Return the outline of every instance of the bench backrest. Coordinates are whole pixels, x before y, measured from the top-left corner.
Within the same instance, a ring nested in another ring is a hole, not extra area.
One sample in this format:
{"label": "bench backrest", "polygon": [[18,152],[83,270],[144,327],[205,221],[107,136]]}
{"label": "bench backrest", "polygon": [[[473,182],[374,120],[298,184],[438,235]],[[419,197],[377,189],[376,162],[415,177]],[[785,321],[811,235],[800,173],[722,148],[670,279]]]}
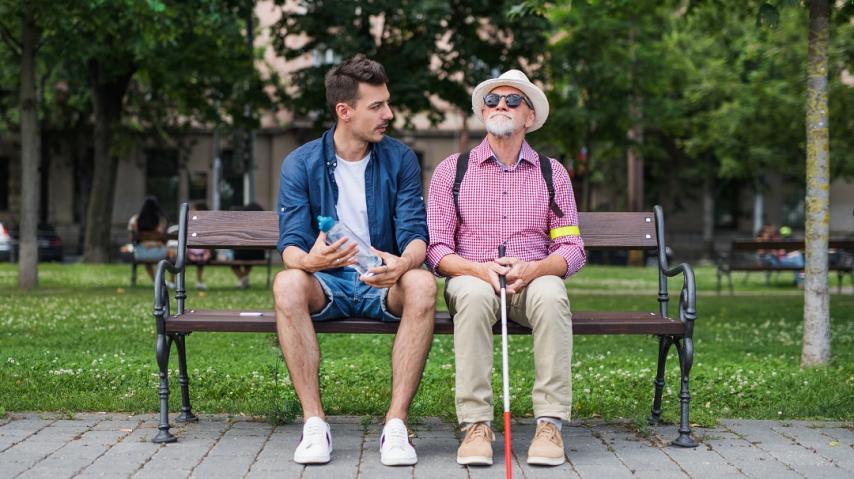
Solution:
{"label": "bench backrest", "polygon": [[[790,251],[803,250],[805,247],[805,240],[801,239],[758,240],[752,239],[734,239],[731,244],[732,251],[751,251],[775,249],[780,249]],[[829,248],[854,250],[854,239],[834,238],[829,239]]]}
{"label": "bench backrest", "polygon": [[[187,246],[194,248],[275,248],[279,237],[277,212],[269,211],[194,211],[187,214]],[[579,224],[586,249],[657,249],[656,223],[653,212],[598,212],[596,213],[579,213]]]}

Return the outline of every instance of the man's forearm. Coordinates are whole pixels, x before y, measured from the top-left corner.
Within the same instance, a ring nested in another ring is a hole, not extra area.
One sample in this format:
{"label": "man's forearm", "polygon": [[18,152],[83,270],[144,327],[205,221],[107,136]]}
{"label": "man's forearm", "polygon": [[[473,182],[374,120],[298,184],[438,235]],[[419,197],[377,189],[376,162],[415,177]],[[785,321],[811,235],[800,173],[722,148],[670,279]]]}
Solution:
{"label": "man's forearm", "polygon": [[533,279],[543,276],[553,275],[554,276],[563,277],[567,270],[567,261],[563,256],[556,254],[552,254],[543,259],[531,263],[534,269]]}
{"label": "man's forearm", "polygon": [[444,276],[450,277],[467,275],[468,276],[482,277],[481,264],[466,259],[456,254],[448,254],[442,258],[436,268],[438,272]]}
{"label": "man's forearm", "polygon": [[308,254],[300,248],[296,246],[287,246],[282,254],[282,259],[285,266],[289,269],[298,269],[310,273],[316,272],[318,270],[314,270],[309,266],[305,264],[305,260]]}
{"label": "man's forearm", "polygon": [[423,263],[425,262],[427,246],[423,240],[417,239],[410,242],[402,253],[401,258],[409,262],[407,269],[407,271],[413,269],[420,268]]}

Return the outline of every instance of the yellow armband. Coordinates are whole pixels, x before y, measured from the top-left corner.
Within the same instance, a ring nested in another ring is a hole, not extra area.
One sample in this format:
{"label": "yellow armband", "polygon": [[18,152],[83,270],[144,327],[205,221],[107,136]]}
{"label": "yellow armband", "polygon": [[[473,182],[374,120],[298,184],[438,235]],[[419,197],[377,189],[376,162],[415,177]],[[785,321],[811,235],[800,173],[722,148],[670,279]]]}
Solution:
{"label": "yellow armband", "polygon": [[551,241],[562,237],[573,236],[580,236],[580,231],[578,226],[566,226],[555,228],[550,230],[550,235]]}

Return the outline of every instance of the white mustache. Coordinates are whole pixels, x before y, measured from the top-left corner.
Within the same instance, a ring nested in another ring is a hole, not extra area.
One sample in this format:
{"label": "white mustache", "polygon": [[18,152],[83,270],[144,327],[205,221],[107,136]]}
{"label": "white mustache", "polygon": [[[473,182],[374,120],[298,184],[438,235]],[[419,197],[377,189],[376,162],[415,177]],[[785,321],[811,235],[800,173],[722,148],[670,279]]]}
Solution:
{"label": "white mustache", "polygon": [[511,116],[506,114],[506,113],[497,112],[493,112],[488,118],[488,119],[492,119],[496,117],[501,117],[512,120]]}

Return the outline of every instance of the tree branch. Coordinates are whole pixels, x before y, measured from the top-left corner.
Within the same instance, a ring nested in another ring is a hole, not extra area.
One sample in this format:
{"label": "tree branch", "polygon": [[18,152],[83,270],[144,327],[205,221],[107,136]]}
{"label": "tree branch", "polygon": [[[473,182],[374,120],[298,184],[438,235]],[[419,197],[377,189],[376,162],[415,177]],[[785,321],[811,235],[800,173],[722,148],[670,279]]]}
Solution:
{"label": "tree branch", "polygon": [[20,42],[12,35],[5,23],[0,22],[0,35],[3,39],[16,54],[20,55],[22,47]]}

